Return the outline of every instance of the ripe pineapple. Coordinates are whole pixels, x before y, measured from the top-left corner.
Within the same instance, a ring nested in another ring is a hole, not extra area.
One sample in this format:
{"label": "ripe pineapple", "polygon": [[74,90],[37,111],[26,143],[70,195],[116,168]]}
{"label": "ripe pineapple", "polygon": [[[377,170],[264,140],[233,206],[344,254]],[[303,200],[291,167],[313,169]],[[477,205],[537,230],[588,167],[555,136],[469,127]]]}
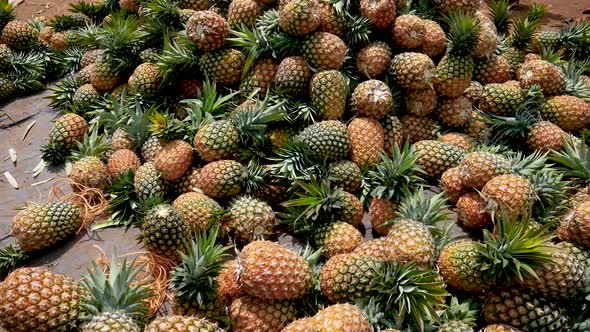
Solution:
{"label": "ripe pineapple", "polygon": [[530,127],[527,136],[527,145],[531,150],[545,152],[552,150],[559,151],[563,148],[563,142],[567,139],[568,135],[566,132],[556,125],[548,121],[539,121]]}
{"label": "ripe pineapple", "polygon": [[246,296],[237,299],[232,302],[230,308],[229,313],[232,329],[232,331],[239,332],[272,331],[279,331],[296,318],[296,308],[294,303],[290,301],[265,301],[256,297]]}
{"label": "ripe pineapple", "polygon": [[291,35],[298,37],[306,36],[319,28],[321,22],[319,12],[317,0],[292,0],[285,5],[280,7],[279,25],[281,29]]}
{"label": "ripe pineapple", "polygon": [[548,99],[540,111],[543,119],[552,122],[564,130],[573,132],[584,129],[590,122],[590,104],[586,103],[580,98],[573,96],[555,96]]}
{"label": "ripe pineapple", "polygon": [[269,58],[267,59],[262,59],[257,61],[249,73],[246,77],[242,82],[240,86],[240,90],[242,95],[246,95],[251,92],[258,88],[263,93],[270,89],[274,86],[275,78],[278,69],[278,65],[273,59]]}
{"label": "ripe pineapple", "polygon": [[306,318],[301,318],[294,321],[289,324],[284,328],[279,331],[284,332],[306,332],[315,331],[316,327],[313,324],[313,318],[311,317],[304,317]]}
{"label": "ripe pineapple", "polygon": [[435,109],[437,105],[437,98],[436,91],[430,85],[423,89],[415,89],[406,90],[404,94],[404,98],[405,104],[407,111],[413,115],[420,116],[425,116],[431,114]]}
{"label": "ripe pineapple", "polygon": [[37,30],[27,23],[19,20],[14,20],[9,22],[3,27],[1,37],[2,41],[9,47],[14,51],[29,51],[38,41],[38,36],[39,34]]}
{"label": "ripe pineapple", "polygon": [[461,127],[467,124],[470,119],[470,115],[472,111],[472,104],[465,96],[459,96],[454,98],[441,97],[438,102],[438,116],[442,123],[448,126],[455,127]]}
{"label": "ripe pineapple", "polygon": [[[439,137],[439,140],[446,143],[456,146],[466,151],[470,151],[476,146],[476,142],[473,137],[462,133],[451,132],[443,135]],[[471,115],[470,120],[471,122]]]}
{"label": "ripe pineapple", "polygon": [[301,56],[293,56],[284,58],[279,65],[276,71],[275,84],[275,89],[280,93],[293,96],[299,96],[307,91],[309,81],[312,77],[313,73],[306,63],[304,58]]}
{"label": "ripe pineapple", "polygon": [[90,84],[84,84],[77,89],[71,101],[78,107],[82,108],[87,107],[100,98],[100,95],[96,89]]}
{"label": "ripe pineapple", "polygon": [[384,149],[387,154],[391,155],[395,146],[401,147],[404,140],[403,127],[401,122],[395,115],[391,114],[386,114],[380,121],[381,124],[384,131]]}
{"label": "ripe pineapple", "polygon": [[323,252],[327,259],[339,254],[349,253],[355,250],[363,241],[363,236],[360,231],[350,224],[343,222],[335,222],[319,227],[316,232],[314,239],[317,246],[323,248]]}
{"label": "ripe pineapple", "polygon": [[484,85],[491,83],[503,83],[510,80],[510,65],[507,59],[501,55],[492,54],[488,57],[480,59],[476,59],[474,63],[473,79]]}
{"label": "ripe pineapple", "polygon": [[190,239],[190,231],[188,226],[173,207],[167,204],[159,204],[148,211],[144,217],[142,225],[142,240],[147,249],[151,252],[159,256],[176,261],[180,259],[179,251],[182,251],[184,244]]}
{"label": "ripe pineapple", "polygon": [[388,70],[392,56],[392,52],[391,48],[387,43],[380,41],[375,41],[370,43],[358,51],[355,57],[357,71],[369,78],[373,78],[382,74]]}
{"label": "ripe pineapple", "polygon": [[437,57],[443,53],[447,46],[447,38],[445,33],[441,26],[436,22],[432,20],[425,19],[421,22],[428,33],[425,34],[423,44],[419,47],[420,52],[425,54],[432,58]]}
{"label": "ripe pineapple", "polygon": [[193,154],[192,147],[187,143],[181,140],[174,140],[163,145],[162,149],[158,154],[154,160],[155,167],[161,174],[162,178],[169,180],[177,180],[190,168],[193,158]]}
{"label": "ripe pineapple", "polygon": [[335,4],[319,1],[318,3],[318,13],[320,17],[320,25],[319,30],[324,32],[328,32],[338,36],[342,36],[349,28],[348,18],[345,11],[337,10],[334,5]]}
{"label": "ripe pineapple", "polygon": [[492,212],[497,211],[502,208],[507,210],[514,215],[522,215],[531,207],[534,199],[534,190],[530,180],[523,176],[517,175],[506,174],[496,176],[487,182],[483,188],[482,193],[487,202]]}
{"label": "ripe pineapple", "polygon": [[275,243],[267,241],[254,241],[244,247],[239,256],[239,271],[241,271],[237,277],[240,288],[250,295],[265,300],[293,300],[303,296],[313,287],[313,274],[308,262],[303,257],[292,251]]}
{"label": "ripe pineapple", "polygon": [[231,160],[221,160],[208,163],[201,170],[199,182],[199,186],[206,195],[214,199],[225,199],[239,194],[243,189],[242,185],[248,174],[248,170],[238,162]]}
{"label": "ripe pineapple", "polygon": [[351,143],[347,126],[337,120],[327,120],[325,121],[317,122],[307,127],[295,137],[295,140],[309,147],[312,152],[316,155],[329,160],[339,160],[344,158],[349,154]]}
{"label": "ripe pineapple", "polygon": [[461,149],[449,144],[443,142],[432,140],[425,140],[414,143],[414,147],[418,155],[417,163],[426,173],[429,177],[439,178],[447,169],[458,166],[459,162],[464,156],[464,151]]}
{"label": "ripe pineapple", "polygon": [[55,165],[64,161],[67,153],[72,149],[76,147],[76,143],[82,141],[85,134],[88,128],[88,124],[84,118],[71,112],[62,116],[56,121],[49,133],[49,143],[42,147],[42,158],[51,165]]}
{"label": "ripe pineapple", "polygon": [[450,203],[457,203],[460,198],[467,190],[463,184],[461,178],[460,174],[459,167],[452,167],[443,172],[440,179],[440,188],[444,193]]}
{"label": "ripe pineapple", "polygon": [[458,14],[449,16],[449,31],[448,36],[449,42],[446,53],[436,67],[435,77],[433,79],[433,84],[436,91],[448,97],[457,97],[463,94],[469,86],[472,76],[474,66],[473,55],[477,42],[480,26],[478,20],[474,17],[461,14]]}
{"label": "ripe pineapple", "polygon": [[345,78],[339,71],[333,70],[328,70],[326,71],[321,71],[313,75],[310,84],[310,104],[318,113],[319,117],[323,120],[338,120],[343,116],[347,101],[348,89]]}
{"label": "ripe pineapple", "polygon": [[240,143],[240,131],[231,120],[218,120],[204,125],[198,130],[194,138],[194,146],[203,161],[208,162],[232,157]]}
{"label": "ripe pineapple", "polygon": [[144,199],[158,196],[162,197],[165,195],[167,187],[156,168],[153,162],[147,162],[139,167],[135,173],[134,180],[134,188],[139,198]]}
{"label": "ripe pineapple", "polygon": [[431,58],[424,54],[412,52],[406,52],[395,55],[393,58],[389,72],[393,77],[394,81],[403,88],[419,90],[420,89],[426,89],[431,87],[430,83],[435,75],[435,65]]}
{"label": "ripe pineapple", "polygon": [[393,261],[400,263],[414,263],[419,266],[428,267],[432,267],[435,256],[434,246],[435,244],[434,239],[429,229],[423,223],[409,219],[402,219],[397,221],[391,226],[387,236],[388,240],[393,242],[392,246],[393,250]]}
{"label": "ripe pineapple", "polygon": [[428,33],[423,19],[415,15],[409,14],[405,14],[396,18],[392,30],[393,40],[398,47],[405,49],[416,49],[423,45],[425,39],[425,35]]}
{"label": "ripe pineapple", "polygon": [[393,97],[390,89],[384,82],[377,80],[368,80],[359,84],[354,90],[352,94],[352,100],[353,108],[358,115],[378,119],[382,118],[385,114],[390,113],[393,109]]}
{"label": "ripe pineapple", "polygon": [[250,0],[232,0],[229,6],[228,11],[228,23],[230,26],[249,25],[254,25],[258,17],[263,14],[263,9],[261,5],[256,1]]}
{"label": "ripe pineapple", "polygon": [[560,238],[585,247],[590,247],[590,238],[588,230],[590,225],[590,201],[584,201],[575,205],[560,221],[558,231]]}
{"label": "ripe pineapple", "polygon": [[188,331],[211,332],[222,332],[223,330],[217,326],[217,324],[205,319],[192,316],[185,316],[172,315],[168,316],[162,316],[157,318],[145,327],[145,332],[183,332]]}
{"label": "ripe pineapple", "polygon": [[[481,59],[482,58],[487,58],[494,54],[497,48],[498,44],[498,37],[495,26],[491,22],[487,22],[481,19],[483,15],[477,15],[480,22],[480,28],[478,32],[478,41],[476,46],[474,50],[474,57]],[[482,14],[479,11],[478,14]]]}
{"label": "ripe pineapple", "polygon": [[221,213],[221,206],[216,201],[201,193],[195,192],[186,192],[175,199],[172,205],[191,230],[194,229],[202,231],[207,230],[211,223],[211,219],[217,214]]}
{"label": "ripe pineapple", "polygon": [[177,0],[176,2],[176,6],[181,9],[191,9],[195,11],[206,10],[210,8],[213,4],[209,2],[211,1],[205,0]]}
{"label": "ripe pineapple", "polygon": [[74,281],[64,276],[54,273],[42,268],[21,268],[12,272],[0,285],[0,325],[10,331],[67,331],[70,327],[74,326],[79,314],[80,290],[79,285]]}
{"label": "ripe pineapple", "polygon": [[478,193],[470,192],[461,196],[456,203],[456,208],[457,218],[461,225],[468,228],[477,229],[485,229],[492,225],[492,221],[487,209],[486,211],[485,200]]}
{"label": "ripe pineapple", "polygon": [[238,50],[226,48],[221,48],[203,55],[199,60],[199,67],[201,71],[211,79],[215,80],[222,85],[232,85],[236,84],[240,81],[242,70],[246,61],[246,57]]}
{"label": "ripe pineapple", "polygon": [[485,273],[477,269],[473,268],[477,258],[477,243],[470,240],[464,240],[451,243],[442,250],[438,259],[438,265],[441,274],[447,284],[460,291],[473,292],[483,292],[490,288],[492,282],[486,278]]}
{"label": "ripe pineapple", "polygon": [[547,61],[541,60],[532,60],[524,63],[517,72],[517,77],[522,87],[527,88],[533,85],[539,85],[542,89],[545,96],[556,95],[563,93],[566,87],[565,75],[559,67]]}
{"label": "ripe pineapple", "polygon": [[402,116],[400,120],[403,128],[403,136],[413,143],[420,141],[427,140],[433,140],[435,139],[440,128],[437,122],[430,117],[424,116],[417,116],[408,114],[403,116]]}
{"label": "ripe pineapple", "polygon": [[348,129],[350,140],[350,159],[355,163],[361,167],[371,167],[380,161],[381,155],[384,151],[384,136],[383,129],[377,120],[370,118],[355,118],[348,124]]}
{"label": "ripe pineapple", "polygon": [[371,22],[374,28],[379,29],[385,29],[389,27],[394,22],[396,14],[396,4],[394,0],[360,0],[360,14]]}
{"label": "ripe pineapple", "polygon": [[479,7],[479,1],[475,0],[434,0],[434,4],[442,13],[449,14],[458,11],[462,11],[468,14],[475,14]]}
{"label": "ripe pineapple", "polygon": [[521,332],[521,331],[508,325],[500,324],[490,324],[483,328],[480,332]]}
{"label": "ripe pineapple", "polygon": [[136,68],[128,80],[128,88],[131,93],[138,93],[144,95],[154,95],[158,92],[162,78],[162,73],[156,65],[152,63],[142,63]]}
{"label": "ripe pineapple", "polygon": [[337,36],[327,32],[315,32],[304,40],[302,47],[303,55],[307,63],[313,68],[320,70],[334,70],[339,69],[345,59],[348,49],[344,41]]}
{"label": "ripe pineapple", "polygon": [[121,149],[130,149],[132,144],[132,142],[131,138],[127,132],[123,129],[123,128],[119,127],[113,132],[111,139],[111,143],[113,151],[115,151]]}
{"label": "ripe pineapple", "polygon": [[509,160],[505,157],[501,155],[489,152],[481,151],[477,151],[466,154],[465,156],[461,161],[458,167],[462,183],[465,187],[477,190],[481,190],[486,183],[496,176],[509,173],[511,170],[511,166]]}
{"label": "ripe pineapple", "polygon": [[482,93],[483,87],[479,82],[475,81],[471,81],[470,86],[465,90],[464,95],[474,106],[478,106],[479,105],[479,101]]}
{"label": "ripe pineapple", "polygon": [[197,12],[191,16],[186,25],[187,36],[196,46],[198,48],[205,52],[209,52],[220,48],[224,45],[229,34],[229,26],[226,20],[221,15],[209,10],[196,11]]}
{"label": "ripe pineapple", "polygon": [[210,229],[201,230],[187,246],[187,254],[181,253],[181,262],[172,272],[170,280],[170,289],[173,297],[172,310],[174,314],[191,315],[211,319],[218,319],[226,314],[223,302],[219,295],[217,279],[223,267],[224,261],[230,257],[229,251],[231,247],[217,244],[219,227],[215,225]]}
{"label": "ripe pineapple", "polygon": [[90,82],[97,90],[102,92],[106,92],[110,91],[120,84],[122,77],[114,71],[113,65],[110,64],[105,56],[102,56],[97,59],[94,64],[90,73]]}
{"label": "ripe pineapple", "polygon": [[12,233],[21,249],[28,251],[40,250],[50,247],[71,237],[79,230],[83,223],[82,212],[81,208],[77,205],[69,202],[55,202],[35,203],[29,204],[12,219]]}
{"label": "ripe pineapple", "polygon": [[138,282],[137,275],[142,272],[143,265],[136,266],[135,259],[128,263],[124,258],[120,264],[114,256],[107,271],[93,261],[93,269],[88,271],[81,283],[83,291],[83,296],[80,304],[82,311],[81,317],[84,322],[81,328],[82,332],[115,331],[127,331],[140,332],[140,322],[147,313],[146,301],[152,294],[145,282]]}
{"label": "ripe pineapple", "polygon": [[512,86],[506,83],[502,84],[495,83],[491,83],[484,86],[480,98],[480,108],[482,112],[500,115],[510,115],[515,112],[518,106],[524,101],[525,95],[524,90],[519,87]]}
{"label": "ripe pineapple", "polygon": [[116,178],[120,174],[128,170],[136,170],[140,167],[140,163],[139,159],[136,154],[132,151],[127,149],[121,149],[115,151],[109,158],[107,164],[107,168],[109,173],[112,178]]}
{"label": "ripe pineapple", "polygon": [[254,240],[266,237],[273,232],[275,224],[275,214],[272,208],[265,202],[250,196],[242,196],[234,199],[228,208],[228,213],[224,222],[231,232],[240,240],[246,243],[250,242]]}
{"label": "ripe pineapple", "polygon": [[162,144],[158,138],[158,137],[152,135],[145,141],[141,147],[141,154],[144,160],[144,161],[149,162],[155,160],[158,154],[162,149]]}
{"label": "ripe pineapple", "polygon": [[531,20],[525,15],[513,22],[512,32],[510,36],[510,47],[504,52],[501,55],[507,59],[511,67],[511,72],[516,73],[524,61],[526,55],[529,51],[532,45],[531,41],[542,21],[543,20]]}
{"label": "ripe pineapple", "polygon": [[346,329],[357,332],[370,332],[372,329],[368,319],[360,308],[351,304],[336,304],[327,307],[321,310],[312,318],[312,331],[341,331],[342,329]]}
{"label": "ripe pineapple", "polygon": [[323,294],[333,303],[340,303],[354,301],[355,299],[367,296],[371,293],[370,281],[376,277],[379,267],[379,262],[369,257],[353,253],[335,255],[327,261],[322,267],[320,274],[320,286]]}

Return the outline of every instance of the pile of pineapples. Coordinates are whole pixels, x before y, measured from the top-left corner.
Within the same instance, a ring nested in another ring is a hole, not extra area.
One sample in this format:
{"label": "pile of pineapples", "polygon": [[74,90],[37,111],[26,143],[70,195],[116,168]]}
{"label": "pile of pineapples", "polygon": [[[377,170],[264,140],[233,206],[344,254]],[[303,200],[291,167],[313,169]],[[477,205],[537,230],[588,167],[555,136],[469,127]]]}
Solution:
{"label": "pile of pineapples", "polygon": [[141,242],[156,262],[168,268],[168,313],[154,318],[150,306],[156,290],[143,278],[145,266],[114,257],[108,267],[95,264],[80,282],[41,268],[22,267],[32,256],[63,243],[92,222],[79,202],[54,200],[26,205],[11,221],[16,246],[0,249],[0,324],[10,331],[301,331],[314,332],[429,331],[589,331],[590,325],[590,150],[586,142],[590,108],[590,21],[573,21],[558,31],[541,30],[546,7],[537,3],[521,16],[513,14],[508,0],[480,4],[478,0],[231,0],[105,0],[73,4],[70,15],[27,23],[12,19],[9,8],[0,1],[0,23],[2,27],[0,100],[25,89],[37,70],[30,59],[39,58],[44,68],[69,75],[52,87],[51,105],[64,113],[54,124],[41,154],[48,165],[66,164],[73,192],[108,198],[108,216],[88,227],[138,227]]}

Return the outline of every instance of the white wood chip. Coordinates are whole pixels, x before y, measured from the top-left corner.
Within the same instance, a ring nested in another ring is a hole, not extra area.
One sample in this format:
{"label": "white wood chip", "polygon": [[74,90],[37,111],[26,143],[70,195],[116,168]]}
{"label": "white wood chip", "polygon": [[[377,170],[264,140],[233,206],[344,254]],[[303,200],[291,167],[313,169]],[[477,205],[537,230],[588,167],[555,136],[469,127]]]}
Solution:
{"label": "white wood chip", "polygon": [[16,152],[14,148],[10,148],[9,151],[9,156],[11,160],[14,163],[12,164],[16,164],[17,160],[17,156]]}
{"label": "white wood chip", "polygon": [[69,161],[65,163],[65,167],[66,175],[70,175],[73,169],[73,163]]}
{"label": "white wood chip", "polygon": [[45,168],[46,165],[44,160],[41,160],[32,171],[34,173]]}
{"label": "white wood chip", "polygon": [[15,178],[8,172],[4,172],[3,174],[8,181],[11,185],[12,186],[16,189],[20,188],[19,187],[19,185]]}
{"label": "white wood chip", "polygon": [[29,124],[25,130],[24,134],[23,132],[22,140],[24,141],[26,137],[32,128],[36,123],[36,119],[35,121],[33,121]]}
{"label": "white wood chip", "polygon": [[49,178],[45,180],[31,184],[31,187],[35,187],[42,184],[52,181],[54,178],[55,177],[50,177],[52,178]]}

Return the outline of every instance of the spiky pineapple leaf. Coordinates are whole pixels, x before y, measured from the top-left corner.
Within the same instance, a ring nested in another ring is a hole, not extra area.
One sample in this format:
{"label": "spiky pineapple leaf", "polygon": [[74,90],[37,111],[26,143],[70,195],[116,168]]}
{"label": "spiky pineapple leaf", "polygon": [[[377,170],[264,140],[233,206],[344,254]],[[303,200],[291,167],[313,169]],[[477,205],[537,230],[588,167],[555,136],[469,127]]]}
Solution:
{"label": "spiky pineapple leaf", "polygon": [[0,282],[5,279],[7,275],[16,269],[20,267],[25,265],[32,257],[27,253],[21,250],[15,248],[11,246],[6,246],[8,247],[0,248]]}
{"label": "spiky pineapple leaf", "polygon": [[91,134],[85,133],[84,137],[82,142],[76,142],[77,147],[70,155],[69,159],[75,161],[76,161],[88,156],[94,156],[99,158],[104,161],[108,160],[107,159],[106,153],[111,150],[111,146],[109,142],[103,141],[105,137],[104,135],[98,135],[98,127],[94,126],[92,129]]}
{"label": "spiky pineapple leaf", "polygon": [[458,54],[471,54],[474,50],[478,42],[480,27],[481,29],[481,24],[477,18],[473,16],[467,15],[461,12],[456,12],[444,17],[447,28],[447,37],[448,41],[447,52]]}
{"label": "spiky pineapple leaf", "polygon": [[557,164],[558,169],[563,173],[565,177],[570,179],[577,184],[590,184],[590,152],[586,142],[577,143],[570,139],[564,142],[563,150],[559,151],[552,151],[549,155],[549,159]]}

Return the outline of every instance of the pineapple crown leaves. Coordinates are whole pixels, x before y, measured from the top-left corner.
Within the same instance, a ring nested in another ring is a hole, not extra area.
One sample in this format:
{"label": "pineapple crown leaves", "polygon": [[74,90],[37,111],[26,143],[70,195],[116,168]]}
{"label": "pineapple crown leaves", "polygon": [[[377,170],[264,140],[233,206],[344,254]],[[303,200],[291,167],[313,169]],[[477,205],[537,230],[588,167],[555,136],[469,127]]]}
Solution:
{"label": "pineapple crown leaves", "polygon": [[557,172],[554,171],[550,172],[541,172],[532,174],[529,179],[534,189],[537,199],[533,207],[532,214],[535,220],[543,224],[556,222],[559,217],[564,213],[568,205],[568,194],[572,189],[570,181],[563,180],[562,175]]}
{"label": "pineapple crown leaves", "polygon": [[560,49],[558,50],[553,49],[555,48],[543,46],[540,53],[541,59],[549,62],[556,65],[562,65],[566,63],[566,62],[563,58],[563,50]]}
{"label": "pineapple crown leaves", "polygon": [[542,23],[544,19],[548,9],[548,7],[546,4],[538,3],[533,3],[529,10],[527,12],[525,16],[529,21],[534,22],[538,21],[538,22]]}
{"label": "pineapple crown leaves", "polygon": [[255,100],[255,106],[251,109],[243,111],[233,112],[231,115],[231,120],[239,131],[241,138],[243,144],[249,144],[251,140],[258,141],[263,141],[265,132],[268,123],[274,122],[282,120],[286,117],[286,113],[283,107],[283,102],[270,102],[268,93],[263,101]]}
{"label": "pineapple crown leaves", "polygon": [[432,0],[418,0],[417,4],[413,8],[412,1],[406,1],[406,6],[404,10],[406,14],[412,14],[424,19],[434,20],[435,21],[439,21],[443,20],[440,10],[438,10]]}
{"label": "pineapple crown leaves", "polygon": [[187,247],[187,253],[180,252],[182,263],[174,269],[170,281],[171,289],[182,302],[195,303],[202,306],[216,297],[215,290],[217,287],[216,279],[225,261],[231,257],[230,252],[231,246],[224,246],[217,243],[220,228],[216,225],[209,230],[198,233]]}
{"label": "pineapple crown leaves", "polygon": [[581,49],[587,48],[590,44],[590,20],[586,19],[587,20],[580,20],[569,23],[561,29],[560,34],[560,41],[562,45],[571,50],[575,52],[576,50]]}
{"label": "pineapple crown leaves", "polygon": [[512,172],[515,174],[523,176],[529,178],[535,174],[546,173],[555,171],[554,165],[548,163],[548,153],[544,153],[539,151],[536,151],[532,153],[527,155],[520,152],[505,154],[510,163]]}
{"label": "pineapple crown leaves", "polygon": [[182,26],[180,20],[180,12],[174,1],[170,0],[148,0],[142,2],[142,7],[145,12],[143,15],[144,19],[140,31],[143,46],[149,46],[160,47],[165,41],[170,40],[172,35],[182,29]]}
{"label": "pineapple crown leaves", "polygon": [[41,157],[43,161],[52,166],[55,166],[61,164],[65,161],[68,156],[70,151],[61,144],[53,143],[49,143],[41,147],[41,152],[42,156]]}
{"label": "pineapple crown leaves", "polygon": [[23,266],[32,258],[29,254],[21,250],[15,248],[11,246],[7,246],[9,247],[0,248],[0,282],[5,279],[7,275],[19,267]]}
{"label": "pineapple crown leaves", "polygon": [[71,47],[60,53],[61,57],[61,61],[63,64],[65,72],[71,74],[77,73],[81,68],[81,61],[83,56],[86,51],[86,48],[76,47]]}
{"label": "pineapple crown leaves", "polygon": [[26,80],[35,79],[41,81],[44,79],[45,66],[47,62],[46,53],[32,51],[31,52],[25,53],[21,52],[15,53],[8,70],[4,74],[11,79],[25,82]]}
{"label": "pineapple crown leaves", "polygon": [[433,225],[450,220],[450,212],[446,197],[443,192],[433,195],[429,194],[425,194],[423,186],[409,193],[402,198],[399,205],[397,220],[405,219],[409,219],[417,221],[427,225]]}
{"label": "pineapple crown leaves", "polygon": [[294,100],[290,99],[286,96],[282,95],[275,95],[271,97],[270,102],[274,104],[281,104],[283,109],[287,114],[285,120],[290,123],[299,126],[306,127],[316,122],[318,118],[318,112],[312,107],[308,104],[303,101],[299,100]]}
{"label": "pineapple crown leaves", "polygon": [[570,178],[576,184],[590,184],[590,152],[588,147],[585,142],[579,143],[574,142],[572,139],[564,140],[564,145],[562,151],[551,151],[549,155],[549,159],[557,164],[557,168],[566,178]]}
{"label": "pineapple crown leaves", "polygon": [[177,39],[171,39],[165,42],[163,52],[157,56],[156,64],[162,74],[162,79],[161,86],[166,89],[171,89],[178,80],[179,77],[185,73],[197,72],[198,68],[198,57],[199,51],[192,43],[184,41],[187,39],[186,35],[179,35]]}
{"label": "pineapple crown leaves", "polygon": [[94,156],[99,158],[104,161],[107,159],[105,153],[111,150],[111,145],[107,142],[103,140],[105,136],[103,135],[98,135],[98,127],[94,126],[89,136],[88,133],[84,133],[84,137],[82,142],[76,142],[77,146],[77,150],[72,151],[69,159],[76,161],[88,156]]}
{"label": "pineapple crown leaves", "polygon": [[575,96],[582,99],[587,102],[590,102],[590,86],[588,86],[582,78],[582,76],[586,71],[590,70],[590,60],[580,61],[576,61],[572,59],[568,62],[561,65],[561,68],[565,75],[566,83],[566,89],[565,94]]}
{"label": "pineapple crown leaves", "polygon": [[198,92],[197,97],[194,102],[191,102],[188,106],[192,108],[191,112],[195,113],[210,114],[214,116],[220,116],[225,113],[227,113],[233,103],[234,99],[239,93],[239,91],[227,92],[223,91],[219,91],[215,81],[210,81],[207,77],[204,81],[202,89]]}
{"label": "pineapple crown leaves", "polygon": [[461,12],[454,12],[445,17],[445,22],[447,26],[448,49],[447,52],[455,54],[471,54],[474,50],[478,42],[479,35],[480,23],[476,17],[465,14]]}
{"label": "pineapple crown leaves", "polygon": [[463,322],[471,326],[475,327],[477,324],[476,320],[481,310],[481,304],[472,302],[471,299],[467,299],[460,302],[457,297],[453,296],[450,301],[449,305],[445,309],[438,312],[439,317],[442,322],[446,322],[454,320]]}
{"label": "pineapple crown leaves", "polygon": [[397,201],[413,189],[419,183],[423,181],[418,174],[425,173],[416,163],[418,157],[413,148],[411,148],[407,140],[402,149],[395,144],[393,150],[393,154],[391,158],[383,153],[381,157],[382,161],[376,165],[374,170],[369,171],[370,182],[372,188],[370,196]]}
{"label": "pineapple crown leaves", "polygon": [[310,179],[313,175],[317,173],[317,165],[315,160],[311,156],[311,149],[303,143],[289,142],[287,145],[277,152],[276,151],[277,156],[273,158],[269,158],[271,161],[276,162],[269,166],[271,170],[276,176],[288,179],[297,179],[301,180]]}
{"label": "pineapple crown leaves", "polygon": [[304,224],[322,222],[330,222],[338,211],[344,207],[342,197],[342,188],[331,188],[329,179],[318,179],[313,177],[308,181],[296,180],[292,183],[296,191],[295,194],[297,197],[283,203],[280,205],[288,209],[288,213],[283,215],[286,225],[296,231],[301,228],[301,231],[307,231],[303,227],[298,227],[299,224]]}
{"label": "pineapple crown leaves", "polygon": [[120,264],[114,253],[108,270],[108,274],[95,262],[93,262],[93,267],[81,281],[81,286],[86,290],[86,295],[81,302],[81,306],[84,312],[81,316],[81,320],[90,320],[94,317],[102,313],[112,313],[116,312],[123,313],[128,317],[137,320],[141,320],[148,311],[145,302],[152,294],[148,286],[146,281],[137,281],[138,277],[146,264],[140,264],[136,267],[136,258],[128,263],[126,259],[122,259]]}
{"label": "pineapple crown leaves", "polygon": [[134,215],[134,209],[136,208],[138,199],[134,186],[135,171],[132,169],[128,169],[114,178],[111,184],[107,189],[107,192],[111,199],[108,206],[109,210],[112,214],[107,223],[98,227],[92,229],[98,229],[111,226],[128,225],[132,224],[135,220]]}
{"label": "pineapple crown leaves", "polygon": [[45,97],[51,99],[49,106],[53,108],[63,110],[69,105],[73,105],[73,97],[77,89],[81,86],[80,82],[72,76],[67,76],[59,82],[49,88],[49,90],[53,92],[50,96]]}
{"label": "pineapple crown leaves", "polygon": [[246,193],[253,194],[257,192],[261,189],[267,187],[271,181],[271,173],[267,166],[261,165],[257,162],[251,159],[246,167],[247,173],[243,180],[243,187]]}
{"label": "pineapple crown leaves", "polygon": [[348,15],[348,26],[347,30],[344,35],[343,38],[347,45],[352,48],[361,47],[367,45],[371,41],[372,29],[371,31],[372,23],[370,20],[362,16],[354,16]]}
{"label": "pineapple crown leaves", "polygon": [[507,35],[510,29],[510,20],[512,4],[511,0],[494,0],[489,3],[489,8],[491,13],[491,17],[495,27],[499,35]]}
{"label": "pineapple crown leaves", "polygon": [[553,234],[548,231],[550,224],[539,227],[532,227],[529,214],[516,217],[503,209],[500,218],[495,220],[495,227],[493,233],[487,230],[483,231],[483,242],[477,244],[477,262],[475,267],[483,271],[490,280],[495,280],[496,283],[509,285],[515,281],[523,281],[525,276],[529,275],[538,278],[535,269],[542,268],[542,263],[553,263],[554,259],[552,255],[556,249],[552,246],[551,241]]}
{"label": "pineapple crown leaves", "polygon": [[445,305],[444,299],[448,294],[445,288],[444,282],[440,275],[432,270],[420,268],[413,263],[405,265],[392,262],[385,262],[380,264],[375,277],[370,286],[370,290],[375,294],[371,297],[378,303],[383,304],[386,311],[394,310],[397,315],[398,328],[402,328],[402,324],[411,326],[415,326],[415,330],[421,331],[425,331],[424,324],[425,320],[438,321],[438,316],[435,308]]}
{"label": "pineapple crown leaves", "polygon": [[99,2],[95,2],[82,0],[76,3],[71,4],[69,10],[73,13],[78,13],[83,14],[91,18],[92,21],[96,24],[100,24],[106,16],[115,11],[119,9],[118,0],[106,0]]}
{"label": "pineapple crown leaves", "polygon": [[531,21],[528,17],[524,16],[514,21],[512,32],[510,36],[510,43],[512,47],[524,50],[528,50],[530,47],[531,40],[541,23],[539,20]]}
{"label": "pineapple crown leaves", "polygon": [[190,131],[189,124],[181,120],[175,118],[174,115],[167,113],[163,113],[156,111],[154,111],[150,118],[151,123],[149,127],[149,131],[155,136],[163,139],[167,141],[170,141],[178,139],[187,139],[190,135]]}
{"label": "pineapple crown leaves", "polygon": [[130,117],[129,121],[118,127],[123,129],[131,140],[131,148],[136,150],[142,147],[144,143],[148,140],[151,135],[150,128],[150,116],[156,112],[156,108],[153,106],[145,110],[138,100],[135,101],[135,107],[129,109]]}
{"label": "pineapple crown leaves", "polygon": [[376,301],[372,298],[368,299],[362,298],[364,299],[359,299],[354,302],[355,305],[362,309],[362,310],[369,322],[372,327],[372,331],[377,332],[382,331],[386,329],[392,329],[397,326],[397,322],[394,311],[388,311],[384,310],[384,306],[380,303]]}
{"label": "pineapple crown leaves", "polygon": [[80,28],[84,26],[85,22],[71,15],[58,15],[51,20],[48,25],[53,28],[54,32],[62,32],[68,30]]}

